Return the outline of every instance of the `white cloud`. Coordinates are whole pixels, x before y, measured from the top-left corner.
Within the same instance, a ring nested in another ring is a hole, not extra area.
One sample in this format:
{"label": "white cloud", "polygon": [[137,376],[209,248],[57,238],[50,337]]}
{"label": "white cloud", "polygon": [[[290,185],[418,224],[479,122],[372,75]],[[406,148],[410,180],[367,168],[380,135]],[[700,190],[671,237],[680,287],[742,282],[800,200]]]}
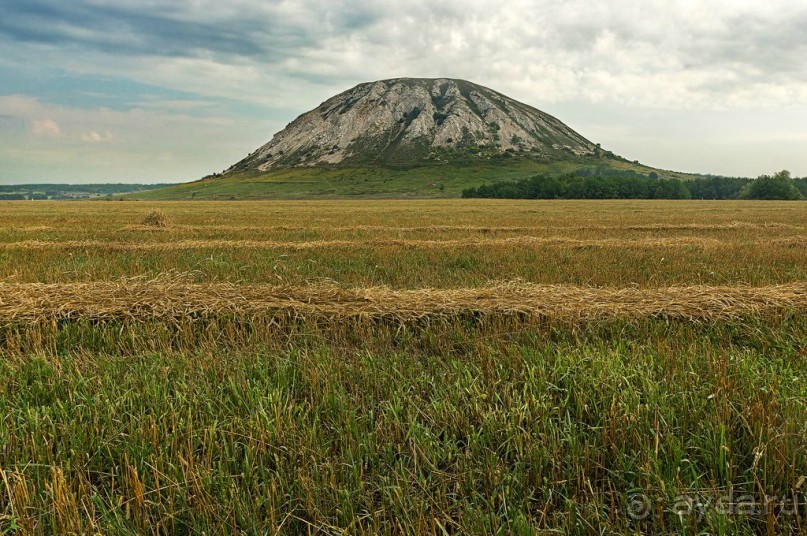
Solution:
{"label": "white cloud", "polygon": [[96,131],[87,131],[82,133],[82,140],[89,143],[96,143],[112,141],[113,137],[111,133],[107,129],[103,134]]}
{"label": "white cloud", "polygon": [[[59,21],[59,46],[50,50],[55,61],[76,72],[113,74],[213,97],[225,97],[270,106],[301,107],[311,96],[323,97],[358,82],[397,76],[452,76],[466,78],[505,90],[531,85],[544,102],[578,99],[595,102],[606,98],[633,105],[706,107],[776,105],[806,102],[807,62],[802,61],[807,53],[807,5],[785,0],[754,1],[742,0],[512,0],[503,4],[495,0],[393,1],[303,0],[267,3],[261,0],[116,2],[86,1],[58,8],[73,16],[74,23]],[[21,19],[14,28],[18,33],[33,32],[41,21]],[[117,31],[109,32],[109,20],[115,18]],[[80,16],[93,13],[88,23]],[[84,51],[74,54],[70,46]],[[50,5],[56,0],[38,0]]]}
{"label": "white cloud", "polygon": [[[25,95],[0,96],[0,116],[12,119],[0,124],[0,159],[3,163],[0,182],[85,180],[98,181],[135,181],[146,182],[190,180],[223,169],[244,156],[263,139],[269,127],[259,121],[250,126],[236,125],[232,118],[216,116],[195,116],[138,108],[122,111],[101,108],[94,110],[49,104]],[[13,129],[20,122],[31,125],[32,138],[15,135],[13,131],[4,132],[4,124]],[[59,131],[59,144],[52,144],[48,137]],[[172,154],[170,159],[161,155]]]}
{"label": "white cloud", "polygon": [[51,119],[43,119],[31,121],[30,131],[34,136],[42,138],[57,138],[61,136],[61,130],[57,122]]}
{"label": "white cloud", "polygon": [[[782,129],[782,121],[807,121],[807,4],[790,0],[458,0],[302,0],[288,1],[242,0],[74,0],[14,0],[5,6],[9,14],[0,21],[0,41],[6,51],[0,65],[41,65],[41,69],[62,69],[76,76],[112,76],[199,95],[199,107],[184,99],[134,102],[126,123],[108,109],[91,111],[96,124],[76,114],[67,117],[26,114],[33,121],[48,117],[59,122],[62,137],[86,142],[102,141],[108,129],[115,138],[86,145],[111,148],[135,138],[170,148],[172,165],[181,165],[190,148],[173,149],[182,134],[194,140],[199,162],[215,160],[225,168],[234,149],[199,139],[204,131],[234,143],[245,142],[238,154],[251,151],[291,119],[338,92],[364,81],[402,76],[455,77],[478,82],[559,116],[586,136],[631,158],[676,168],[720,173],[753,174],[766,170],[774,158],[798,174],[807,174],[807,157],[778,150],[761,155],[750,147],[794,147],[803,139],[789,127]],[[206,115],[209,121],[224,121],[219,108],[205,106],[226,100],[266,111],[264,117],[230,116],[231,122],[185,132],[191,111]],[[645,128],[643,114],[670,123],[670,131],[687,131],[685,140],[655,136],[651,145],[635,134]],[[744,145],[732,159],[726,159],[730,146],[742,137]],[[723,122],[713,127],[699,121],[704,115]],[[776,120],[761,120],[759,110]],[[172,131],[175,120],[186,126]],[[200,166],[189,166],[190,177]]]}

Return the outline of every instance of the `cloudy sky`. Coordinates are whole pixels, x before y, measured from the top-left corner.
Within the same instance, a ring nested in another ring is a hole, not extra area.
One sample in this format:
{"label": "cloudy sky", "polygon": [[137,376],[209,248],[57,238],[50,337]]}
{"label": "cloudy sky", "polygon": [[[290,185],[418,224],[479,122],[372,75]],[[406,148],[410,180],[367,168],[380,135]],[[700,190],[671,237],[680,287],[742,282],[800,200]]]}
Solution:
{"label": "cloudy sky", "polygon": [[666,169],[747,176],[787,169],[801,177],[807,172],[807,3],[793,0],[481,0],[403,1],[293,0],[0,0],[0,182],[146,182],[190,180],[226,168],[266,141],[287,123],[331,96],[361,82],[403,76],[464,78],[497,90],[554,115],[591,140],[627,158]]}

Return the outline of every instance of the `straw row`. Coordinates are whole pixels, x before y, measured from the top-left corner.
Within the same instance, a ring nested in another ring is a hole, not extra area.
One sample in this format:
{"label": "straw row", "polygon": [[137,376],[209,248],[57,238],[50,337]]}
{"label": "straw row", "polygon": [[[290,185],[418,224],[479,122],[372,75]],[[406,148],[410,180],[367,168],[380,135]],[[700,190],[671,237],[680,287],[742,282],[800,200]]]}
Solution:
{"label": "straw row", "polygon": [[[757,229],[780,229],[803,230],[803,226],[774,222],[759,223],[734,221],[726,223],[708,224],[690,223],[619,225],[554,225],[506,226],[440,225],[411,226],[360,225],[348,226],[306,226],[284,225],[275,226],[225,225],[194,225],[174,224],[164,227],[157,227],[139,224],[129,225],[118,230],[129,232],[154,231],[167,232],[181,231],[202,232],[258,232],[262,233],[307,231],[314,232],[335,232],[339,233],[362,232],[430,233],[459,232],[482,234],[495,233],[525,233],[547,231],[678,231],[695,230],[699,231]],[[15,231],[30,232],[58,231],[57,227],[41,225],[16,228]]]}
{"label": "straw row", "polygon": [[[247,226],[213,225],[207,226],[172,224],[169,229],[197,231],[255,231],[259,232],[308,231],[351,232],[374,232],[433,233],[446,232],[489,233],[517,233],[543,231],[620,231],[628,230],[637,231],[716,230],[761,229],[782,229],[803,230],[803,226],[774,222],[755,223],[751,222],[732,221],[732,222],[712,224],[690,223],[662,223],[627,225],[544,225],[522,226],[490,226],[456,225],[398,226],[374,225],[335,226]],[[154,230],[147,225],[132,225],[123,230]]]}
{"label": "straw row", "polygon": [[372,318],[391,317],[406,319],[468,315],[523,315],[563,319],[588,319],[661,317],[697,320],[719,320],[743,316],[807,310],[807,283],[759,287],[737,286],[714,287],[704,286],[674,287],[649,289],[535,285],[521,282],[503,282],[475,288],[398,290],[384,287],[345,289],[333,284],[320,284],[296,287],[262,285],[210,284],[189,284],[179,279],[162,278],[152,281],[137,280],[60,284],[24,284],[0,283],[0,322],[64,319],[99,320],[109,319],[140,320],[159,318],[214,317],[222,315],[288,315],[300,318],[313,317],[343,318],[357,316]]}
{"label": "straw row", "polygon": [[[99,249],[108,250],[167,251],[217,248],[226,249],[284,249],[301,250],[339,248],[410,247],[430,249],[469,247],[522,246],[617,247],[637,247],[641,248],[664,247],[737,247],[739,242],[700,237],[668,237],[629,239],[623,238],[591,239],[580,239],[568,237],[549,237],[520,236],[499,238],[471,238],[438,240],[416,239],[370,239],[297,241],[209,239],[201,240],[182,240],[158,242],[138,242],[83,240],[48,241],[30,240],[0,243],[0,249]],[[804,245],[804,238],[799,236],[769,240],[742,241],[742,245],[777,245],[793,246]]]}

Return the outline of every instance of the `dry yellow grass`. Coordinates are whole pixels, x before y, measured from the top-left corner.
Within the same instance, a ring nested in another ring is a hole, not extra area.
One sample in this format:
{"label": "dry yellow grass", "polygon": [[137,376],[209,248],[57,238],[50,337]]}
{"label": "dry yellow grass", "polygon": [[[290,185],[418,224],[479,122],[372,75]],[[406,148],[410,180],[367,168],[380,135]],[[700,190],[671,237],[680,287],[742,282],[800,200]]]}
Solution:
{"label": "dry yellow grass", "polygon": [[393,317],[401,319],[432,317],[450,317],[468,314],[495,315],[524,315],[568,320],[651,317],[664,317],[697,320],[718,320],[743,316],[807,310],[807,283],[759,287],[737,286],[712,287],[706,286],[672,287],[652,289],[624,288],[618,289],[536,285],[519,282],[501,282],[474,288],[396,290],[385,287],[346,289],[328,283],[296,287],[263,285],[193,284],[161,278],[155,281],[98,282],[73,284],[0,284],[0,319],[7,322],[61,319],[86,320],[209,317],[231,314],[306,317]]}
{"label": "dry yellow grass", "polygon": [[[0,203],[0,431],[0,533],[43,534],[159,534],[308,533],[598,533],[802,533],[803,519],[778,511],[761,516],[683,518],[673,510],[672,497],[701,492],[706,500],[728,491],[772,497],[799,496],[807,469],[805,458],[807,311],[807,205],[797,203],[673,202],[555,202],[473,200],[420,202],[74,203]],[[658,514],[639,524],[625,513],[636,490],[658,502]],[[171,221],[165,228],[143,224],[143,215],[154,207]]]}
{"label": "dry yellow grass", "polygon": [[[518,226],[434,225],[420,226],[370,225],[338,226],[296,226],[284,225],[262,226],[210,225],[176,225],[171,227],[176,230],[193,231],[273,232],[296,231],[343,232],[364,231],[390,233],[430,233],[463,232],[474,234],[503,233],[531,233],[539,231],[578,231],[583,230],[604,231],[627,230],[643,231],[714,230],[763,229],[777,229],[804,230],[804,227],[785,223],[755,223],[735,221],[730,223],[712,224],[699,223],[685,224],[654,224],[621,226],[617,225]],[[124,226],[121,230],[132,231],[153,230],[146,224]],[[27,231],[53,230],[44,226],[22,229]]]}
{"label": "dry yellow grass", "polygon": [[[197,282],[278,283],[301,286],[312,280],[331,279],[345,287],[388,286],[401,289],[416,287],[451,288],[476,286],[490,280],[523,280],[538,284],[657,287],[675,285],[773,285],[807,280],[807,258],[803,236],[807,225],[807,210],[799,203],[615,201],[611,202],[462,200],[458,201],[270,202],[201,202],[141,204],[136,202],[38,203],[0,203],[0,281],[57,283],[70,282],[113,281],[140,274],[152,278],[167,272],[197,272]],[[151,209],[160,211],[171,221],[168,227],[142,225],[143,216]]]}
{"label": "dry yellow grass", "polygon": [[164,228],[168,226],[168,218],[164,212],[160,210],[153,210],[145,216],[141,222],[143,226],[151,227]]}
{"label": "dry yellow grass", "polygon": [[[328,248],[363,248],[386,247],[421,248],[451,248],[497,246],[535,246],[545,245],[579,247],[610,247],[643,248],[684,246],[715,247],[737,247],[736,242],[704,237],[617,238],[593,239],[582,239],[560,236],[551,237],[519,236],[517,237],[445,239],[440,240],[410,239],[317,240],[313,241],[239,240],[216,239],[151,242],[95,241],[60,240],[56,241],[27,240],[0,243],[1,249],[87,249],[163,251],[201,249],[284,249],[301,250]],[[774,243],[789,246],[806,245],[804,236],[776,238]],[[754,240],[743,245],[765,245],[771,241]]]}
{"label": "dry yellow grass", "polygon": [[[470,235],[503,234],[518,233],[533,234],[556,233],[572,233],[582,231],[604,232],[623,231],[644,231],[649,232],[690,231],[774,230],[805,231],[806,227],[782,223],[765,223],[732,222],[723,224],[678,224],[616,225],[517,226],[432,225],[428,226],[387,226],[377,225],[323,226],[313,225],[307,226],[273,225],[260,226],[216,225],[170,225],[158,226],[141,223],[128,225],[109,231],[114,232],[133,233],[159,231],[169,231],[177,234],[188,233],[213,233],[218,232],[241,233],[281,233],[307,231],[330,234],[347,233],[416,234],[451,234],[464,233]],[[16,228],[14,232],[29,233],[58,232],[58,227],[40,226]]]}

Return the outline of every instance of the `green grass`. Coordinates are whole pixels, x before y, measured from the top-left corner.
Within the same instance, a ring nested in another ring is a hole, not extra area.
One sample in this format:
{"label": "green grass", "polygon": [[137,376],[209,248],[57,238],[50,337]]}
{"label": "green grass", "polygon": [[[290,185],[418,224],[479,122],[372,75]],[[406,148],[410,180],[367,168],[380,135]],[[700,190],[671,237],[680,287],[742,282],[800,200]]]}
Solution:
{"label": "green grass", "polygon": [[[0,534],[799,534],[807,530],[807,511],[721,512],[713,503],[722,496],[805,500],[807,481],[807,314],[801,310],[699,322],[660,318],[563,322],[557,319],[473,313],[415,319],[218,314],[182,318],[142,317],[102,321],[65,316],[31,322],[12,319],[0,304]],[[184,281],[305,286],[327,279],[342,287],[469,288],[495,280],[522,280],[543,284],[649,288],[696,285],[763,286],[807,281],[804,234],[807,214],[799,204],[768,202],[383,200],[348,201],[0,203],[0,286],[165,277],[179,285]],[[713,502],[702,512],[675,513],[683,495]],[[653,509],[643,520],[629,514],[635,493],[648,497]],[[166,228],[143,227],[142,219],[155,208],[166,214]],[[571,240],[530,245],[507,240],[527,236]],[[248,240],[272,240],[272,247],[239,246]],[[336,241],[336,246],[296,247],[308,241]],[[210,244],[186,249],[172,247],[188,240]],[[499,239],[486,245],[449,241]],[[137,249],[164,243],[166,249]]]}
{"label": "green grass", "polygon": [[348,287],[385,285],[397,288],[441,288],[478,286],[493,280],[520,279],[534,283],[609,286],[639,285],[647,287],[694,284],[723,285],[737,280],[754,285],[777,284],[804,280],[807,276],[803,250],[795,247],[770,248],[761,243],[750,244],[743,249],[734,249],[731,242],[721,247],[673,246],[646,248],[621,244],[598,246],[543,245],[518,247],[513,245],[471,246],[462,244],[432,249],[364,244],[359,238],[356,244],[300,250],[281,246],[271,249],[214,246],[184,251],[130,251],[101,247],[54,248],[0,253],[0,259],[11,258],[16,262],[29,263],[22,268],[9,264],[0,266],[0,277],[17,275],[17,281],[64,282],[121,279],[135,274],[153,277],[166,272],[192,273],[196,283],[234,279],[241,283],[271,282],[300,285],[319,280],[335,280]]}
{"label": "green grass", "polygon": [[421,166],[397,167],[359,167],[297,168],[274,171],[265,174],[243,173],[212,178],[148,192],[139,192],[125,196],[131,199],[164,200],[208,199],[390,198],[426,198],[459,197],[463,189],[487,183],[520,179],[543,173],[557,174],[604,165],[614,170],[626,169],[647,173],[655,170],[662,177],[688,177],[688,175],[658,170],[619,159],[603,159],[580,157],[568,157],[563,160],[527,160],[514,157],[493,159],[489,162],[449,164],[428,164]]}
{"label": "green grass", "polygon": [[[88,343],[85,352],[34,353],[0,361],[0,412],[5,416],[0,430],[1,504],[14,496],[13,510],[0,510],[0,529],[18,526],[30,532],[59,533],[308,533],[413,533],[536,534],[548,528],[569,534],[651,532],[734,534],[796,531],[800,520],[794,516],[729,516],[710,512],[705,518],[679,517],[667,510],[678,495],[691,492],[716,497],[730,489],[739,494],[793,490],[807,468],[805,422],[807,322],[801,317],[720,327],[652,322],[517,330],[449,323],[428,327],[375,326],[372,338],[334,339],[329,327],[292,330],[286,343],[270,342],[205,350],[115,351]],[[659,504],[647,520],[635,521],[627,513],[627,499],[639,489]],[[66,332],[73,341],[111,339],[121,326],[107,325]]]}

